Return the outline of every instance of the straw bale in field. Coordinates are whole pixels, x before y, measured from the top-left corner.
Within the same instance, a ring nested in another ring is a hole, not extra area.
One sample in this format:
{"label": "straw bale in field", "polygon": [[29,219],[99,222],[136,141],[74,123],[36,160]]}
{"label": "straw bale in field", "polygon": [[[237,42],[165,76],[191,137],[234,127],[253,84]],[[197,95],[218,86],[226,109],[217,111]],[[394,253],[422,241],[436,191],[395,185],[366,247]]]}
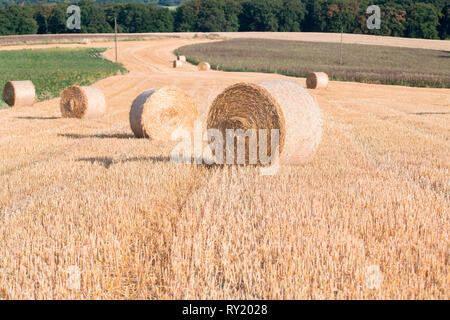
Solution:
{"label": "straw bale in field", "polygon": [[101,117],[106,111],[106,103],[105,98],[101,90],[92,86],[70,86],[63,91],[60,101],[60,109],[63,117],[68,118],[90,119]]}
{"label": "straw bale in field", "polygon": [[[279,129],[279,152],[281,164],[302,164],[312,160],[318,148],[322,135],[322,124],[320,110],[313,98],[303,87],[295,82],[283,80],[279,81],[269,81],[253,83],[238,83],[227,88],[215,99],[210,108],[207,120],[207,129],[219,129],[225,138],[227,129],[247,131],[249,129],[267,129],[267,155],[271,157],[271,129]],[[247,154],[245,159],[247,164],[249,160]],[[227,147],[225,142],[224,147],[224,155]],[[248,154],[248,143],[245,150]],[[258,151],[260,138],[258,136]],[[235,157],[237,148],[235,143]],[[258,164],[261,161],[258,155]]]}
{"label": "straw bale in field", "polygon": [[132,104],[129,117],[131,129],[136,137],[141,138],[150,138],[163,141],[170,141],[172,133],[177,129],[181,128],[192,132],[195,121],[198,115],[198,108],[196,103],[189,94],[177,88],[169,87],[162,87],[149,90],[144,92],[137,97]]}

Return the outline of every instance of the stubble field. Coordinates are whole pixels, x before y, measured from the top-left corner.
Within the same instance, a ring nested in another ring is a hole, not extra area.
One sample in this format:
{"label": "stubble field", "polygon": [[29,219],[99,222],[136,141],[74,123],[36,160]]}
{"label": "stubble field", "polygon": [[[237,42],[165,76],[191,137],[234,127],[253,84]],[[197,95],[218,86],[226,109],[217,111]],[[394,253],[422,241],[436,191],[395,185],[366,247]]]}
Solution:
{"label": "stubble field", "polygon": [[202,61],[209,61],[214,70],[277,73],[290,76],[301,77],[306,77],[311,70],[319,70],[327,73],[332,80],[420,87],[450,88],[450,51],[354,44],[342,44],[342,62],[341,59],[341,45],[337,43],[329,43],[262,39],[233,39],[233,40],[184,46],[176,50],[179,54],[187,56],[188,60],[196,64]]}
{"label": "stubble field", "polygon": [[[194,66],[186,65],[181,69],[171,69],[172,51],[184,45],[207,42],[202,39],[164,39],[121,43],[119,61],[131,72],[99,81],[94,85],[104,91],[109,109],[102,119],[80,121],[60,118],[58,99],[41,102],[31,108],[0,110],[0,298],[77,299],[109,298],[130,299],[241,298],[260,299],[433,298],[449,299],[449,289],[450,126],[450,90],[332,82],[327,90],[310,91],[321,108],[323,120],[323,139],[315,159],[305,166],[283,166],[276,176],[261,176],[255,168],[223,168],[173,164],[169,156],[174,144],[133,138],[128,121],[128,113],[132,100],[145,89],[171,84],[187,91],[199,102],[203,121],[210,102],[223,88],[237,82],[288,78],[277,74],[198,72]],[[305,79],[293,78],[297,82],[305,86]],[[107,50],[106,57],[113,58],[113,50]],[[101,42],[93,47],[113,46]],[[80,286],[72,286],[79,275]]]}

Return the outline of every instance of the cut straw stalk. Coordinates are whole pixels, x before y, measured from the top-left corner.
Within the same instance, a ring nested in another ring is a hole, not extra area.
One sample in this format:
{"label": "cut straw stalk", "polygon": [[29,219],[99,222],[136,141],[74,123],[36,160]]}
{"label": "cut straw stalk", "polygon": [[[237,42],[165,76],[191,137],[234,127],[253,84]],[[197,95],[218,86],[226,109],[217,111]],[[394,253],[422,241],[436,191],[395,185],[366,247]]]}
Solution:
{"label": "cut straw stalk", "polygon": [[329,79],[327,74],[323,72],[312,72],[307,75],[306,85],[307,83],[307,88],[314,89],[327,88]]}
{"label": "cut straw stalk", "polygon": [[63,91],[60,101],[60,109],[63,117],[68,118],[90,119],[102,117],[106,110],[106,103],[104,95],[100,89],[90,86],[70,86]]}
{"label": "cut straw stalk", "polygon": [[197,105],[190,95],[180,89],[171,87],[163,87],[149,90],[144,92],[137,97],[132,104],[130,112],[130,126],[135,136],[139,138],[150,138],[163,141],[170,141],[172,133],[178,129],[183,129],[193,132],[194,123],[198,116],[198,109]]}
{"label": "cut straw stalk", "polygon": [[32,106],[35,102],[36,97],[35,88],[32,81],[27,80],[25,81],[10,81],[5,84],[3,92],[3,98],[6,103],[11,107],[24,106]]}
{"label": "cut straw stalk", "polygon": [[[207,129],[219,129],[225,138],[227,129],[240,129],[244,131],[251,129],[268,129],[267,141],[270,141],[270,130],[279,129],[279,151],[281,164],[303,164],[313,159],[321,140],[322,134],[322,123],[320,110],[315,101],[303,87],[293,81],[282,81],[270,81],[254,83],[239,83],[227,88],[214,100],[208,114],[207,123]],[[271,146],[269,142],[267,155],[270,155]],[[227,145],[224,144],[224,155],[226,152]],[[246,154],[246,163],[248,163],[248,154]],[[245,151],[248,153],[248,144]],[[236,157],[236,144],[234,148]]]}

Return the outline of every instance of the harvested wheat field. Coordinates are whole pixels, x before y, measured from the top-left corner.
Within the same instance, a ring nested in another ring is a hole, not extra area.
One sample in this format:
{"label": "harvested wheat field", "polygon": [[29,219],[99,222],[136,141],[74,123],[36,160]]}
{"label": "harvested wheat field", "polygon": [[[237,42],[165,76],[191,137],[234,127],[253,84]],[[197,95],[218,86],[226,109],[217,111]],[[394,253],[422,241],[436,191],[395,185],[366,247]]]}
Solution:
{"label": "harvested wheat field", "polygon": [[[261,176],[256,168],[244,167],[226,168],[173,164],[168,157],[175,144],[135,138],[129,124],[130,105],[140,93],[153,88],[173,86],[188,92],[198,103],[200,118],[206,120],[209,105],[223,89],[235,83],[288,79],[305,86],[305,79],[290,78],[274,74],[209,72],[198,72],[196,66],[187,64],[181,69],[172,68],[175,49],[183,45],[208,41],[204,39],[162,39],[119,43],[119,60],[131,72],[99,81],[93,85],[104,92],[108,109],[102,118],[84,120],[61,118],[58,99],[38,103],[32,106],[0,110],[0,298],[75,299],[126,299],[220,299],[348,299],[373,298],[378,299],[449,298],[450,116],[450,90],[362,84],[330,81],[326,90],[308,90],[320,106],[323,122],[321,143],[313,162],[299,166],[282,166],[275,176]],[[98,47],[112,47],[113,43],[93,43]],[[79,286],[73,285],[74,273],[79,276]],[[105,55],[112,60],[115,51],[109,49]]]}

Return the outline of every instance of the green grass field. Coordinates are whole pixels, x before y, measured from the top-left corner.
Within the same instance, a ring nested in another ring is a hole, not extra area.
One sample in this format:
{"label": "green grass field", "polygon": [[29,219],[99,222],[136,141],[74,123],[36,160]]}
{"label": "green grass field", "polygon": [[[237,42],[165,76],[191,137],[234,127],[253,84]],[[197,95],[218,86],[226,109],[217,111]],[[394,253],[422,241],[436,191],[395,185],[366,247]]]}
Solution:
{"label": "green grass field", "polygon": [[218,69],[228,71],[245,71],[275,73],[291,76],[304,77],[311,71],[322,71],[327,73],[332,80],[424,87],[450,88],[450,52],[433,50],[350,44],[343,44],[343,65],[340,64],[340,43],[323,43],[260,39],[236,39],[227,41],[184,46],[175,52],[187,56],[188,61],[197,65],[200,61],[209,61],[213,69]]}
{"label": "green grass field", "polygon": [[[30,49],[14,51],[0,51],[0,87],[2,91],[5,83],[11,80],[32,80],[35,86],[37,98],[40,101],[49,99],[60,95],[61,91],[70,85],[89,85],[103,78],[117,74],[118,71],[125,73],[126,69],[120,65],[105,59],[101,58],[101,53],[107,49],[97,49],[83,48],[77,49],[58,48],[54,49]],[[8,107],[1,98],[0,100],[0,109]]]}

